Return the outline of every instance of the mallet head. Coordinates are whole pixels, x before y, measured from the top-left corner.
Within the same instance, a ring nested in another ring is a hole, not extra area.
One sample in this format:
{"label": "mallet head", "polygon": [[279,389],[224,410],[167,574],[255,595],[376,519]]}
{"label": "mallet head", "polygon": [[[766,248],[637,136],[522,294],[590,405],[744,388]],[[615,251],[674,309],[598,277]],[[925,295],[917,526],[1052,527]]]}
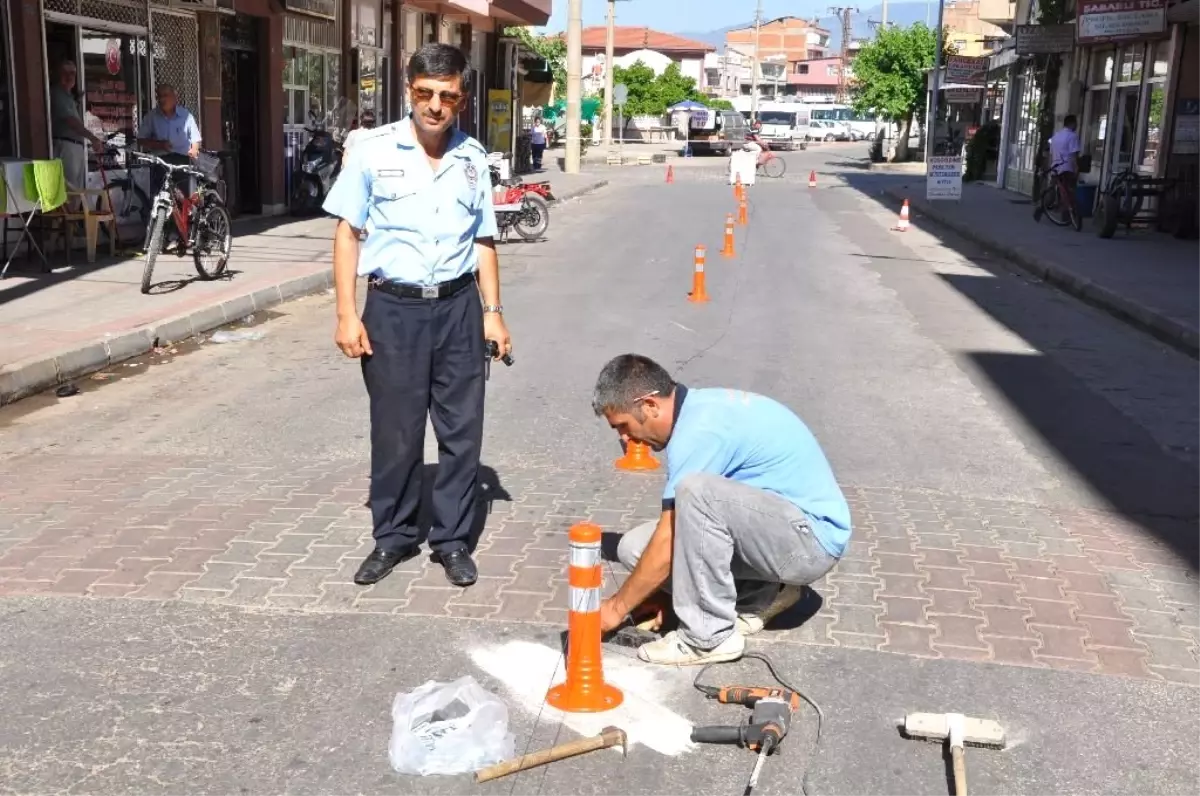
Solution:
{"label": "mallet head", "polygon": [[[627,737],[625,731],[619,728],[613,726],[609,726],[602,731],[601,735],[607,738],[614,737],[619,738],[619,743],[624,757],[627,757]],[[613,746],[617,745],[614,741]]]}

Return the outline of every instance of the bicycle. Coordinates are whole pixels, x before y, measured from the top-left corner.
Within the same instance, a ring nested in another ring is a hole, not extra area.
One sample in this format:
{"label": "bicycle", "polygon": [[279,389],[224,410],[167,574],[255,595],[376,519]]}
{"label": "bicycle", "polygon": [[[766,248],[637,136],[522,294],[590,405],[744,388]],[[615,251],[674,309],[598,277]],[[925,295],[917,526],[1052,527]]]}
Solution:
{"label": "bicycle", "polygon": [[781,178],[786,171],[786,161],[770,149],[766,143],[755,133],[746,138],[757,144],[761,150],[756,161],[756,174],[771,178]]}
{"label": "bicycle", "polygon": [[[196,269],[201,279],[210,280],[220,277],[226,271],[232,243],[231,220],[219,191],[217,172],[219,161],[212,154],[201,153],[194,164],[182,165],[170,163],[155,156],[139,152],[130,152],[133,157],[164,169],[162,183],[152,203],[152,220],[146,234],[145,263],[141,284],[141,293],[149,293],[155,260],[164,250],[164,240],[169,214],[179,238],[176,254],[181,257],[191,248]],[[176,183],[179,177],[197,177],[196,189],[187,197]],[[216,248],[218,260],[213,268],[206,265],[204,257]]]}
{"label": "bicycle", "polygon": [[1050,169],[1050,178],[1039,199],[1034,211],[1034,220],[1039,222],[1043,215],[1057,226],[1072,225],[1076,231],[1082,230],[1082,218],[1073,196],[1061,176],[1059,169],[1056,165]]}
{"label": "bicycle", "polygon": [[[118,191],[119,202],[114,202],[112,208],[116,221],[115,228],[116,242],[119,246],[123,242],[120,231],[120,219],[135,219],[139,228],[144,230],[148,227],[151,203],[143,190],[134,179],[133,168],[129,163],[129,155],[133,152],[128,146],[124,147],[126,154],[124,159],[126,175],[109,181],[104,165],[105,157],[111,157],[115,160],[121,156],[122,148],[112,143],[116,138],[126,136],[121,131],[105,137],[105,148],[103,153],[97,157],[97,169],[100,174],[103,188],[111,199],[114,191]],[[101,225],[100,230],[106,236],[113,234],[106,225]]]}

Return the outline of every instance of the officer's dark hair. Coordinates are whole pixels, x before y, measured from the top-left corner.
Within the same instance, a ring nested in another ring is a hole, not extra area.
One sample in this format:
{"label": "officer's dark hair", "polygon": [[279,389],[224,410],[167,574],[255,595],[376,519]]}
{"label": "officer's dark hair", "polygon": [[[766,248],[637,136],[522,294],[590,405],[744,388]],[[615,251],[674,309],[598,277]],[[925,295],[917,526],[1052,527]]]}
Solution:
{"label": "officer's dark hair", "polygon": [[430,43],[424,45],[410,57],[407,67],[407,78],[410,84],[419,77],[431,77],[441,79],[461,77],[464,91],[469,88],[468,65],[467,58],[459,48],[444,43]]}
{"label": "officer's dark hair", "polygon": [[1074,114],[1070,114],[1065,117],[1063,122],[1064,126],[1073,129],[1077,126],[1077,118]]}
{"label": "officer's dark hair", "polygon": [[640,399],[653,395],[662,398],[670,396],[675,388],[675,382],[664,368],[649,358],[638,354],[623,354],[612,359],[602,369],[595,387],[592,402],[594,411],[598,417],[610,412],[634,414],[641,421]]}

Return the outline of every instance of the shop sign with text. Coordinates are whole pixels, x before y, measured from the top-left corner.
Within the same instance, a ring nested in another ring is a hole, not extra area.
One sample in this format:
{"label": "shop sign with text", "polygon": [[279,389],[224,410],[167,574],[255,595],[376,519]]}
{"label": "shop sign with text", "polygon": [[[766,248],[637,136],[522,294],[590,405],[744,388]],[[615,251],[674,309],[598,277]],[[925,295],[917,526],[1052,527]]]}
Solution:
{"label": "shop sign with text", "polygon": [[1077,33],[1080,44],[1139,40],[1164,34],[1166,30],[1166,0],[1078,0]]}

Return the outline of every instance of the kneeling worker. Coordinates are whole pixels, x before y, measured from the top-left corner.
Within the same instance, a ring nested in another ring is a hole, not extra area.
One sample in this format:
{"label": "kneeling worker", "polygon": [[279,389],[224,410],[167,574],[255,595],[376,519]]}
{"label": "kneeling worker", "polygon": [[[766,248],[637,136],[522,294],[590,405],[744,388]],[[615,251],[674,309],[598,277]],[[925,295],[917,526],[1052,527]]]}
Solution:
{"label": "kneeling worker", "polygon": [[660,588],[670,591],[680,629],[638,649],[641,660],[670,666],[735,660],[744,653],[745,636],[760,631],[766,622],[798,601],[805,587],[827,573],[843,554],[851,535],[850,510],[821,448],[809,429],[790,409],[767,397],[733,389],[691,389],[675,382],[663,367],[642,355],[628,354],[614,358],[600,371],[592,406],[625,441],[641,442],[667,454],[667,479],[660,518],[623,535],[617,557],[633,571],[617,593],[600,606],[603,632],[611,631]]}

